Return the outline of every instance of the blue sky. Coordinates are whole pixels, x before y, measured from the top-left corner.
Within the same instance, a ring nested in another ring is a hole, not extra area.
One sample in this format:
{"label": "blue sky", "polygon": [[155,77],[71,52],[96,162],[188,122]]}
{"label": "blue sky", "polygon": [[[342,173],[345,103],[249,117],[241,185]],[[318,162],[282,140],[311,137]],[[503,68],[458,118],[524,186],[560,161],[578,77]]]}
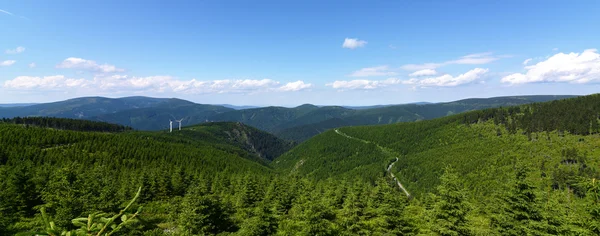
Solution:
{"label": "blue sky", "polygon": [[305,103],[351,105],[393,104],[421,101],[449,101],[472,97],[538,94],[589,94],[599,92],[600,66],[599,41],[600,1],[271,1],[22,1],[0,1],[0,103],[46,102],[84,96],[119,97],[137,95],[160,97],[178,97],[200,103],[250,105],[275,105],[292,106]]}

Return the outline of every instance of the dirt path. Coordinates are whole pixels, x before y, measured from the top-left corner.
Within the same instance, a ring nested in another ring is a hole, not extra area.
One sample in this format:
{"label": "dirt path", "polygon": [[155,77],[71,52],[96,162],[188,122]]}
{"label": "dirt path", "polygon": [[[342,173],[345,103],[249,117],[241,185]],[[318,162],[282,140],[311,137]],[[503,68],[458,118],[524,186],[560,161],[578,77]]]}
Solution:
{"label": "dirt path", "polygon": [[[387,171],[390,175],[392,179],[396,182],[399,188],[405,193],[407,197],[411,197],[410,193],[407,191],[401,183],[395,176],[392,171],[392,168],[395,163],[399,160],[396,154],[395,160],[391,163],[389,165],[387,169]],[[333,130],[338,134],[344,137],[362,142],[367,144],[371,144],[372,142],[354,137],[348,135],[342,132],[337,129]],[[389,155],[394,155],[392,151],[377,144],[375,144],[384,154]]]}

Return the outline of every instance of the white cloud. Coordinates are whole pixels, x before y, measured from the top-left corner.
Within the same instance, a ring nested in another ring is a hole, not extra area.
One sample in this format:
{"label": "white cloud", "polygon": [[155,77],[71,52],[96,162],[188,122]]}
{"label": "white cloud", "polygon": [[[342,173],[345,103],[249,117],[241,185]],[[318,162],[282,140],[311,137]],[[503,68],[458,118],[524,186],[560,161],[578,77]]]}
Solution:
{"label": "white cloud", "polygon": [[401,80],[395,78],[391,78],[386,80],[361,80],[339,81],[335,81],[332,83],[326,84],[326,86],[330,86],[335,89],[344,90],[348,90],[361,89],[368,90],[380,88],[390,86],[388,85],[400,84]]}
{"label": "white cloud", "polygon": [[25,48],[21,46],[16,47],[18,48],[12,49],[8,49],[4,52],[7,54],[17,54],[21,53],[25,51]]}
{"label": "white cloud", "polygon": [[551,50],[555,51],[558,51],[558,48],[554,48]]}
{"label": "white cloud", "polygon": [[421,87],[449,87],[472,83],[482,78],[489,70],[480,68],[476,68],[456,77],[446,74],[437,77],[433,77],[422,79],[418,79],[414,78],[407,80],[401,81],[402,84],[413,85]]}
{"label": "white cloud", "polygon": [[596,49],[587,49],[580,53],[575,53],[573,52],[568,54],[560,53],[554,55],[545,60],[533,65],[527,66],[524,68],[528,71],[524,73],[516,73],[506,76],[501,79],[502,83],[519,84],[541,82],[557,82],[580,83],[596,82],[600,81],[600,55]]}
{"label": "white cloud", "polygon": [[31,63],[27,66],[29,66],[29,68],[35,68],[36,67],[36,63]]}
{"label": "white cloud", "polygon": [[445,64],[439,63],[426,63],[424,64],[408,64],[401,66],[401,69],[409,71],[415,71],[429,69],[435,69],[444,65]]}
{"label": "white cloud", "polygon": [[312,87],[312,84],[308,83],[308,84],[303,82],[303,81],[298,80],[300,81],[290,82],[285,85],[280,87],[279,90],[282,91],[298,91],[310,88]]}
{"label": "white cloud", "polygon": [[487,64],[494,61],[499,59],[499,57],[497,57],[493,56],[491,52],[487,52],[485,53],[470,54],[459,58],[459,59],[446,62],[445,64],[459,64],[474,65]]}
{"label": "white cloud", "polygon": [[19,89],[37,89],[41,88],[50,90],[55,89],[73,87],[79,87],[85,84],[85,80],[81,79],[73,79],[67,78],[62,75],[57,75],[53,76],[40,77],[24,76],[19,76],[12,80],[8,80],[4,82],[4,87],[8,88]]}
{"label": "white cloud", "polygon": [[439,63],[412,64],[408,64],[401,66],[402,69],[410,71],[413,71],[429,69],[435,69],[443,66],[455,64],[468,65],[476,65],[487,64],[507,56],[495,56],[490,52],[483,53],[479,53],[466,55],[454,60],[447,61]]}
{"label": "white cloud", "polygon": [[354,49],[360,47],[364,47],[367,43],[367,41],[361,40],[360,40],[357,38],[345,38],[344,42],[342,46],[344,48]]}
{"label": "white cloud", "polygon": [[62,75],[56,75],[54,76],[37,77],[31,76],[20,76],[5,82],[4,87],[9,89],[24,90],[60,90],[87,91],[111,93],[143,92],[189,94],[224,93],[243,93],[247,94],[270,91],[298,91],[312,87],[312,84],[307,84],[302,81],[290,82],[280,87],[280,82],[269,79],[255,80],[250,79],[238,80],[222,80],[200,81],[194,79],[190,80],[179,80],[169,76],[158,76],[138,77],[123,75],[101,76],[96,76],[92,79],[80,79],[68,78]]}
{"label": "white cloud", "polygon": [[412,77],[425,76],[429,76],[436,75],[437,73],[435,70],[431,69],[424,69],[422,70],[421,70],[414,72],[408,75]]}
{"label": "white cloud", "polygon": [[98,64],[94,61],[80,58],[71,57],[66,59],[55,67],[59,68],[63,68],[78,69],[87,70],[95,72],[107,73],[122,72],[125,70],[115,67],[117,66],[106,64],[101,64],[103,65]]}
{"label": "white cloud", "polygon": [[0,62],[0,67],[3,67],[10,66],[16,63],[16,61],[14,60],[7,60]]}
{"label": "white cloud", "polygon": [[390,70],[388,66],[384,65],[385,66],[380,66],[365,68],[361,69],[350,74],[351,77],[362,77],[381,76],[392,76],[397,75],[397,73]]}
{"label": "white cloud", "polygon": [[521,64],[526,65],[533,60],[532,59],[532,58],[529,58],[527,59]]}
{"label": "white cloud", "polygon": [[0,9],[0,12],[13,16],[11,15],[15,15],[13,13]]}

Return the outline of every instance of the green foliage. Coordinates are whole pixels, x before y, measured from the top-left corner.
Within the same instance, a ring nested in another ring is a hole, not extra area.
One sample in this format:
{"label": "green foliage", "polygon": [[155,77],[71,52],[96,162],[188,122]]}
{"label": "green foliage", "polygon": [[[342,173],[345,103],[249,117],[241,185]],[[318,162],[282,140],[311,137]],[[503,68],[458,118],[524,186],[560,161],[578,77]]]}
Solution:
{"label": "green foliage", "polygon": [[[557,106],[541,104],[469,112],[433,120],[377,126],[343,128],[324,132],[278,157],[290,144],[247,126],[235,123],[216,123],[187,127],[180,132],[85,132],[34,127],[5,123],[0,124],[0,211],[0,234],[7,235],[36,231],[99,233],[103,228],[120,230],[114,234],[138,235],[187,234],[212,235],[218,234],[259,235],[512,235],[594,235],[598,233],[600,191],[597,182],[600,151],[600,137],[594,131],[594,117],[572,119],[569,127],[589,126],[589,132],[572,133],[567,129],[551,129],[554,123],[543,125],[548,119],[561,125],[564,117],[554,117],[551,109],[589,109],[593,114],[599,95],[554,102]],[[145,207],[143,212],[130,213],[132,198]],[[415,197],[409,199],[399,188],[397,178]],[[317,108],[303,105],[302,112],[307,115]],[[140,192],[132,192],[131,185],[143,186]],[[523,119],[527,112],[535,115],[536,119]],[[329,109],[331,115],[342,109]]]}
{"label": "green foliage", "polygon": [[435,224],[433,231],[440,235],[455,235],[471,235],[470,229],[468,227],[467,215],[469,214],[470,208],[467,201],[466,191],[461,180],[453,169],[448,167],[444,170],[444,174],[440,177],[441,183],[437,188],[439,196],[434,206],[433,226]]}
{"label": "green foliage", "polygon": [[133,130],[129,127],[101,122],[88,121],[84,120],[70,119],[47,117],[16,117],[11,119],[4,118],[0,120],[1,123],[8,123],[20,125],[24,125],[26,127],[33,126],[67,130],[84,131],[107,132],[120,132],[124,131]]}
{"label": "green foliage", "polygon": [[41,208],[42,217],[44,224],[44,233],[38,233],[35,235],[47,235],[51,236],[64,235],[98,235],[96,236],[104,235],[108,236],[116,233],[123,229],[123,228],[138,222],[136,218],[140,213],[143,207],[139,207],[135,213],[131,214],[126,213],[133,204],[139,197],[141,192],[141,186],[134,197],[125,208],[118,213],[111,217],[107,217],[108,214],[100,212],[91,214],[86,218],[76,218],[71,220],[72,224],[80,229],[70,231],[64,230],[61,231],[54,222],[50,220],[46,213],[45,208]]}

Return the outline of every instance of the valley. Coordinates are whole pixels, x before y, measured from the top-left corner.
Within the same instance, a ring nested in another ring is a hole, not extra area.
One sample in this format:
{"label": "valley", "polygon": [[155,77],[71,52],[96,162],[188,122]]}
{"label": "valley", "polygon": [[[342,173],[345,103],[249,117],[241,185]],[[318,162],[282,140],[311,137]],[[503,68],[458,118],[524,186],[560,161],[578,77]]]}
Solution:
{"label": "valley", "polygon": [[307,104],[292,108],[280,107],[268,107],[240,109],[234,109],[219,105],[198,104],[184,100],[172,98],[127,97],[121,98],[86,97],[58,102],[19,107],[0,107],[0,118],[29,117],[42,117],[46,116],[62,118],[72,118],[106,122],[128,126],[138,130],[163,130],[168,128],[168,121],[183,119],[182,124],[186,126],[210,122],[240,122],[274,134],[281,138],[297,142],[302,142],[329,129],[347,126],[389,124],[432,119],[463,112],[488,108],[526,104],[536,102],[541,102],[574,97],[568,96],[540,95],[536,96],[524,96],[502,97],[479,99],[468,99],[444,103],[424,103],[363,107],[355,109],[338,106],[318,106]]}
{"label": "valley", "polygon": [[[1,181],[0,222],[3,235],[48,230],[43,222],[51,221],[63,232],[80,230],[70,221],[97,212],[116,213],[136,194],[137,186],[142,189],[131,207],[143,209],[127,214],[134,219],[118,230],[127,234],[226,234],[246,235],[277,234],[329,235],[392,234],[409,235],[436,234],[442,229],[478,235],[533,234],[594,234],[595,216],[592,210],[599,206],[594,197],[598,188],[600,145],[600,94],[559,100],[471,111],[429,120],[391,124],[332,128],[300,143],[290,142],[241,122],[211,122],[183,127],[182,130],[138,131],[120,125],[75,119],[32,117],[0,120],[0,174],[7,177]],[[520,214],[532,214],[527,218],[520,218]],[[514,208],[523,203],[526,208]]]}

